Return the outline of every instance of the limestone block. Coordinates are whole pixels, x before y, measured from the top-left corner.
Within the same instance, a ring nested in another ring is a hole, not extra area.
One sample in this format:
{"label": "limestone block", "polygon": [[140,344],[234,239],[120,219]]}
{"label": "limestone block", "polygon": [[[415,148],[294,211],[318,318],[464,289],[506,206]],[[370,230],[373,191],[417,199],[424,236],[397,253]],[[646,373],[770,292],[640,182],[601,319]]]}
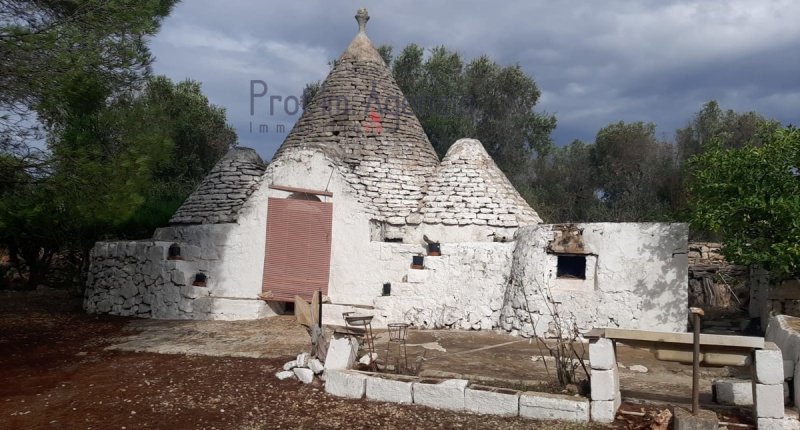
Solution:
{"label": "limestone block", "polygon": [[297,361],[295,360],[291,360],[283,365],[283,369],[289,371],[287,370],[291,370],[297,367]]}
{"label": "limestone block", "polygon": [[783,358],[780,349],[772,342],[765,342],[765,349],[755,350],[755,372],[757,382],[761,384],[778,384],[784,382],[783,365]]}
{"label": "limestone block", "polygon": [[190,313],[193,312],[193,300],[189,299],[182,298],[178,303],[178,309],[182,312],[186,313]]}
{"label": "limestone block", "polygon": [[276,373],[276,377],[280,380],[286,380],[284,379],[294,378],[295,376],[294,372],[290,371],[281,371]]}
{"label": "limestone block", "polygon": [[342,337],[334,336],[330,342],[326,357],[325,369],[349,369],[355,360],[358,347],[358,342],[354,339],[346,336]]}
{"label": "limestone block", "polygon": [[605,338],[600,338],[589,344],[589,358],[592,369],[603,370],[611,370],[615,368],[616,364],[616,358],[614,344],[612,340]]}
{"label": "limestone block", "polygon": [[614,421],[616,414],[621,402],[620,400],[591,400],[591,420],[596,422],[605,423],[610,423]]}
{"label": "limestone block", "polygon": [[314,372],[307,368],[302,368],[298,367],[293,369],[294,374],[299,380],[305,384],[309,384],[313,382],[314,376]]}
{"label": "limestone block", "polygon": [[392,379],[377,377],[368,377],[366,381],[366,397],[371,400],[382,401],[397,403],[413,403],[413,378],[402,378]]}
{"label": "limestone block", "polygon": [[323,372],[324,370],[324,366],[320,360],[316,358],[310,360],[308,366],[315,374],[319,374]]}
{"label": "limestone block", "polygon": [[120,288],[119,289],[119,293],[123,298],[128,299],[134,296],[138,293],[138,290],[134,284],[130,283],[126,283]]}
{"label": "limestone block", "polygon": [[98,301],[97,308],[97,312],[104,313],[106,313],[110,311],[112,306],[110,300],[106,299],[99,302]]}
{"label": "limestone block", "polygon": [[725,405],[749,406],[753,405],[753,396],[752,383],[750,380],[736,379],[718,380],[713,382],[713,390],[715,394],[715,399],[717,403]]}
{"label": "limestone block", "polygon": [[359,399],[364,396],[366,388],[366,376],[362,374],[345,370],[340,370],[330,369],[325,371],[325,388],[326,392],[335,396]]}
{"label": "limestone block", "polygon": [[296,363],[297,367],[306,368],[308,367],[310,356],[309,354],[304,352],[297,355],[296,359]]}
{"label": "limestone block", "polygon": [[592,370],[591,375],[591,400],[614,400],[620,398],[620,391],[618,370],[616,368],[612,370]]}
{"label": "limestone block", "polygon": [[180,287],[180,292],[182,296],[190,299],[194,299],[199,297],[208,296],[210,293],[209,289],[205,287],[198,287],[190,285],[185,285]]}
{"label": "limestone block", "polygon": [[520,411],[520,392],[513,390],[506,390],[498,389],[490,390],[489,387],[473,386],[465,390],[465,400],[464,402],[465,410],[476,413],[506,416],[517,416]]}
{"label": "limestone block", "polygon": [[756,384],[755,396],[754,400],[755,406],[755,415],[759,418],[784,418],[784,404],[783,383],[771,385]]}
{"label": "limestone block", "polygon": [[450,379],[442,382],[426,381],[421,381],[413,383],[414,403],[435,408],[460,411],[464,409],[464,393],[469,381],[461,379]]}
{"label": "limestone block", "polygon": [[519,400],[519,415],[527,418],[547,420],[562,420],[584,422],[588,421],[590,417],[590,401],[585,398],[554,394],[534,392],[525,392],[520,395]]}
{"label": "limestone block", "polygon": [[186,283],[186,277],[183,271],[176,269],[171,272],[170,280],[176,285],[185,285]]}

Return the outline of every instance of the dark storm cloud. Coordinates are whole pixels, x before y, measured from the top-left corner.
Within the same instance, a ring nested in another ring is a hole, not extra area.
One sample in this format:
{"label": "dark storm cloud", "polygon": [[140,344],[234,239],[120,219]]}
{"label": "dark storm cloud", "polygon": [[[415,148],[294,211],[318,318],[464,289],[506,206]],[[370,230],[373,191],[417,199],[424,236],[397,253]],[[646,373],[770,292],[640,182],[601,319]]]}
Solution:
{"label": "dark storm cloud", "polygon": [[[472,1],[446,2],[404,1],[385,2],[315,1],[270,3],[253,1],[219,2],[193,0],[179,4],[151,45],[156,56],[155,71],[176,79],[191,78],[201,81],[210,101],[227,108],[229,120],[237,129],[241,145],[255,147],[263,156],[270,157],[300,114],[287,115],[281,103],[273,102],[274,114],[269,114],[268,96],[300,96],[305,83],[325,78],[328,61],[339,56],[356,32],[354,13],[361,5],[370,9],[369,35],[375,44],[391,44],[398,50],[412,41],[427,48],[443,45],[461,52],[466,59],[486,53],[502,64],[519,63],[525,71],[534,76],[543,94],[537,109],[557,114],[559,125],[553,137],[562,145],[576,138],[591,141],[599,128],[618,120],[655,122],[664,138],[686,123],[705,101],[716,98],[724,107],[744,111],[754,110],[787,123],[799,123],[800,97],[800,29],[792,18],[800,15],[800,3],[790,1],[754,2],[747,1],[553,2],[510,1],[499,3]],[[257,100],[255,116],[250,116],[250,80],[263,80],[269,85],[267,96]],[[270,133],[258,133],[258,124],[268,124]],[[287,129],[282,134],[274,129],[281,124]]]}

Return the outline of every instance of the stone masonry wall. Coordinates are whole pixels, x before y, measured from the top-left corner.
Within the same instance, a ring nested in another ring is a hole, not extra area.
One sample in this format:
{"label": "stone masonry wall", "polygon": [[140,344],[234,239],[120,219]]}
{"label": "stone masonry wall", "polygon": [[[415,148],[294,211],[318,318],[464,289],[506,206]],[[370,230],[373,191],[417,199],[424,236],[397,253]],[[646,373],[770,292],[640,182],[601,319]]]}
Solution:
{"label": "stone masonry wall", "polygon": [[376,314],[387,322],[406,322],[421,328],[491,329],[499,326],[500,311],[511,265],[514,243],[475,243],[441,244],[442,255],[436,257],[426,256],[424,270],[409,269],[404,283],[392,283],[392,296],[375,298]]}
{"label": "stone masonry wall", "polygon": [[710,308],[735,309],[748,300],[748,294],[747,287],[750,269],[746,266],[733,265],[727,262],[720,251],[722,244],[710,242],[693,242],[688,244],[689,284],[689,296],[690,306]]}
{"label": "stone masonry wall", "polygon": [[564,279],[557,276],[558,253],[547,250],[553,244],[560,225],[544,225],[524,227],[517,231],[510,285],[506,293],[500,326],[514,334],[525,336],[552,336],[554,332],[553,317],[555,303],[563,325],[570,327],[574,324],[582,333],[594,327],[616,327],[680,332],[686,330],[687,288],[687,241],[688,227],[684,224],[628,223],[590,223],[572,225],[580,233],[582,242],[580,251],[586,258],[586,279]]}
{"label": "stone masonry wall", "polygon": [[[90,272],[85,293],[84,306],[88,313],[108,313],[114,315],[147,317],[169,319],[208,319],[213,303],[209,297],[209,289],[205,287],[196,287],[191,285],[197,272],[192,261],[167,260],[168,250],[172,242],[146,241],[124,241],[120,242],[98,242],[92,250]],[[183,246],[181,250],[184,255],[198,251],[193,247]]]}

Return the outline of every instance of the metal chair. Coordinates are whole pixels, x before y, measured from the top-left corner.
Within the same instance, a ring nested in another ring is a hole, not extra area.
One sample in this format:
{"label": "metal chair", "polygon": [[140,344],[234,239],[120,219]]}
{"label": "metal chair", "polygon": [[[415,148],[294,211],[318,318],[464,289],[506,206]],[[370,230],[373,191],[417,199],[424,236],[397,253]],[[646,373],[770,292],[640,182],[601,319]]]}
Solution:
{"label": "metal chair", "polygon": [[395,367],[397,373],[402,373],[399,371],[400,355],[402,354],[404,365],[403,370],[408,370],[406,342],[409,324],[405,323],[391,323],[387,325],[389,336],[389,340],[387,344],[387,354],[386,363],[389,364],[390,359],[391,345],[393,344],[397,344],[398,355],[397,360],[397,364]]}

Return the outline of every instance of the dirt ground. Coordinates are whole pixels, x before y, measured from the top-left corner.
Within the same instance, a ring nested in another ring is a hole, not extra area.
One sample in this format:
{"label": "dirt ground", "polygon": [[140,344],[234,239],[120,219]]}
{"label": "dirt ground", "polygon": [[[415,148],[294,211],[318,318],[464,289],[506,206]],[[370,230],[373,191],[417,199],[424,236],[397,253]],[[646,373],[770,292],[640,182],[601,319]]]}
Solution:
{"label": "dirt ground", "polygon": [[[266,428],[589,428],[582,425],[543,422],[439,411],[417,406],[342,399],[326,395],[320,381],[306,387],[294,380],[278,381],[273,374],[295,354],[305,348],[308,337],[290,316],[257,321],[237,322],[158,321],[83,314],[78,299],[56,290],[44,289],[33,292],[0,292],[0,428],[88,428],[255,429]],[[526,340],[488,332],[412,331],[409,337],[409,362],[420,363],[421,374],[429,376],[462,376],[481,382],[516,382],[522,384],[540,382],[549,378],[542,361],[534,359],[537,349]],[[647,352],[622,348],[619,354],[623,365],[644,364],[650,371],[644,375],[622,369],[623,394],[633,399],[622,408],[637,411],[642,409],[635,399],[645,399],[647,412],[663,408],[659,401],[679,403],[688,398],[687,382],[691,379],[689,367],[650,360]],[[644,420],[620,414],[614,428],[642,428]],[[379,354],[385,352],[385,333],[376,342]],[[708,369],[705,376],[716,376],[720,369]],[[706,397],[711,395],[706,384]]]}

